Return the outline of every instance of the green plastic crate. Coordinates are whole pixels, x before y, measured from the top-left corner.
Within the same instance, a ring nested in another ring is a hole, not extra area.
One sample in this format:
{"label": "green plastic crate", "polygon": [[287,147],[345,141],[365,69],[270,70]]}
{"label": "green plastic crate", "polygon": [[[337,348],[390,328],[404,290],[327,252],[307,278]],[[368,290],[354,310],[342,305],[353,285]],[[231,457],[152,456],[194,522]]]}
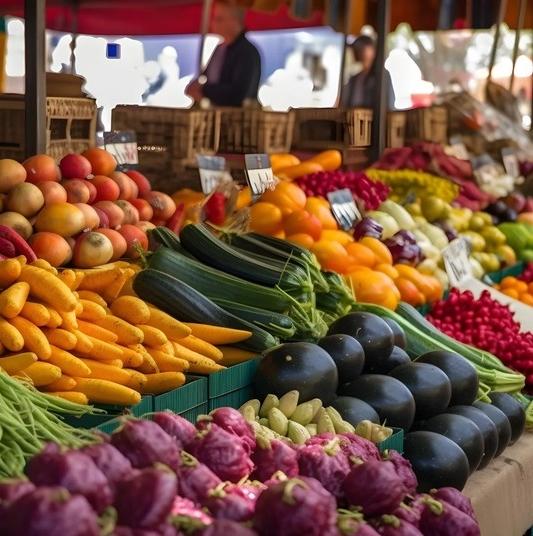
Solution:
{"label": "green plastic crate", "polygon": [[398,428],[394,428],[394,433],[388,438],[377,445],[381,454],[385,451],[390,449],[395,450],[401,454],[403,454],[404,446],[404,433],[403,429]]}
{"label": "green plastic crate", "polygon": [[154,397],[154,411],[170,410],[179,414],[203,404],[207,404],[207,387],[208,383],[206,378],[202,376],[188,376],[187,381],[183,386],[166,393]]}
{"label": "green plastic crate", "polygon": [[240,389],[209,399],[209,411],[222,407],[232,407],[237,409],[246,402],[254,397],[254,392],[252,386],[250,385]]}
{"label": "green plastic crate", "polygon": [[259,357],[233,366],[207,376],[208,386],[208,398],[213,399],[249,386],[252,384],[259,362]]}
{"label": "green plastic crate", "polygon": [[203,404],[180,413],[180,416],[186,419],[195,425],[198,416],[207,414],[209,410],[207,402]]}

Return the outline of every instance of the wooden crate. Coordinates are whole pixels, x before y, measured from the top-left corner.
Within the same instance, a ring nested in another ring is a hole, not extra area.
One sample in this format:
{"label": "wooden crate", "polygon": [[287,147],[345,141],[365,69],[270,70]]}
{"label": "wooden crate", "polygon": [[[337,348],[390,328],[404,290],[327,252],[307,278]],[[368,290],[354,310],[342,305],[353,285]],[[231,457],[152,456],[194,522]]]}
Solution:
{"label": "wooden crate", "polygon": [[[46,153],[58,160],[70,152],[81,152],[95,145],[97,111],[95,101],[89,98],[47,97],[46,102],[47,137]],[[25,128],[24,95],[0,95],[0,157],[21,160],[25,158]]]}
{"label": "wooden crate", "polygon": [[290,151],[292,140],[294,124],[294,114],[290,112],[280,112],[270,111],[253,108],[220,108],[221,120],[219,152],[233,154],[262,153],[277,153]]}
{"label": "wooden crate", "polygon": [[293,145],[294,149],[309,150],[337,149],[341,150],[356,147],[365,147],[371,145],[371,134],[372,110],[360,108],[343,109],[339,108],[300,108],[295,110],[295,129]]}
{"label": "wooden crate", "polygon": [[407,111],[406,138],[407,142],[424,141],[429,141],[444,144],[448,144],[448,112],[445,106],[438,105],[425,108],[420,108],[412,109]]}
{"label": "wooden crate", "polygon": [[406,133],[406,126],[407,120],[406,113],[402,111],[390,111],[387,116],[387,135],[386,146],[389,148],[397,148],[405,145]]}

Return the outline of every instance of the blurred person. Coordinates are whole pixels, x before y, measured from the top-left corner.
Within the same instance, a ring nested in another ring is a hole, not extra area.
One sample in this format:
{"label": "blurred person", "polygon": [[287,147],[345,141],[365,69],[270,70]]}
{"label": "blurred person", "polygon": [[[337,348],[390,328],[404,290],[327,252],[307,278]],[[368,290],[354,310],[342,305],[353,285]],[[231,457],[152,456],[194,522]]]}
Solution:
{"label": "blurred person", "polygon": [[213,104],[220,106],[241,106],[245,100],[257,100],[258,91],[261,73],[261,59],[257,48],[247,39],[244,24],[245,10],[230,0],[219,0],[214,4],[211,30],[222,37],[222,43],[217,46],[208,64],[200,77],[189,84],[186,90],[187,95],[198,102],[205,98],[209,99]]}
{"label": "blurred person", "polygon": [[[361,35],[352,43],[352,48],[356,62],[360,63],[362,68],[360,72],[351,77],[342,92],[341,103],[343,107],[350,107],[373,108],[376,97],[378,69],[375,59],[376,55],[376,48],[374,40],[369,35]],[[390,76],[387,70],[385,70],[385,80],[388,90],[388,100],[390,109],[394,107],[394,93]]]}

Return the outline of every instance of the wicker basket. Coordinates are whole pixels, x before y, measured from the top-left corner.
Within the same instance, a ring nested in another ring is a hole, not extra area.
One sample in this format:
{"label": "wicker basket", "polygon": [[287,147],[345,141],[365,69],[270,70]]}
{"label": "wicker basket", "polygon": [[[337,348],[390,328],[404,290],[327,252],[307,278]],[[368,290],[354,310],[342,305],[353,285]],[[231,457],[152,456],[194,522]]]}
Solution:
{"label": "wicker basket", "polygon": [[359,108],[348,109],[332,108],[301,108],[295,110],[296,117],[293,147],[302,150],[344,149],[358,147],[365,147],[371,145],[371,134],[372,110]]}
{"label": "wicker basket", "polygon": [[212,110],[199,110],[130,105],[121,105],[114,109],[112,115],[112,129],[117,130],[132,130],[136,133],[139,156],[139,167],[153,177],[168,177],[180,172],[188,165],[195,164],[196,154],[213,154],[217,152],[219,143],[220,121],[220,114]]}
{"label": "wicker basket", "polygon": [[448,110],[443,106],[430,106],[432,107],[412,109],[407,111],[406,138],[407,142],[422,141],[429,141],[444,144],[448,144]]}
{"label": "wicker basket", "polygon": [[269,111],[253,108],[220,108],[221,122],[219,152],[234,154],[258,153],[271,153],[288,152],[291,147],[294,124],[294,114],[290,112],[279,112]]}
{"label": "wicker basket", "polygon": [[401,111],[393,111],[388,113],[387,118],[387,148],[396,148],[404,146],[405,144],[406,125],[407,121],[406,113]]}
{"label": "wicker basket", "polygon": [[[96,117],[97,110],[95,100],[86,98],[47,97],[46,102],[47,137],[46,153],[58,160],[70,152],[81,152],[95,145]],[[0,157],[21,160],[25,158],[25,130],[24,95],[1,95],[0,100]]]}

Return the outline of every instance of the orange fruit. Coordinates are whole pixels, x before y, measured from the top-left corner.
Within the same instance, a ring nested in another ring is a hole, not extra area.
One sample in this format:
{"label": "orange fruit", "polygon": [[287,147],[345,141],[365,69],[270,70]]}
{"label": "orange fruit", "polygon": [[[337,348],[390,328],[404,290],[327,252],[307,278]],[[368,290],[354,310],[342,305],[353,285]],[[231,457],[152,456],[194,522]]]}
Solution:
{"label": "orange fruit", "polygon": [[278,207],[270,203],[262,202],[258,202],[250,207],[250,229],[258,233],[270,235],[279,232],[282,228],[282,212]]}
{"label": "orange fruit", "polygon": [[284,216],[289,214],[296,210],[304,208],[307,200],[304,191],[295,184],[288,182],[279,182],[273,190],[268,190],[261,196],[260,201],[271,203],[277,206],[282,212]]}
{"label": "orange fruit", "polygon": [[533,295],[529,294],[531,293],[524,292],[526,293],[521,293],[519,296],[520,301],[528,305],[533,306]]}
{"label": "orange fruit", "polygon": [[530,294],[533,294],[533,282],[530,282],[528,285],[528,290]]}
{"label": "orange fruit", "polygon": [[393,280],[388,276],[381,272],[370,270],[356,270],[347,274],[345,277],[349,286],[351,286],[357,301],[377,304],[395,310],[399,302],[400,295],[394,284]]}
{"label": "orange fruit", "polygon": [[382,272],[388,275],[391,279],[396,280],[399,276],[399,274],[397,270],[392,265],[384,263],[381,263],[374,266],[375,271],[376,270]]}
{"label": "orange fruit", "polygon": [[355,242],[349,244],[345,246],[346,250],[352,259],[353,260],[353,264],[365,266],[372,267],[378,262],[376,256],[372,250],[364,245]]}
{"label": "orange fruit", "polygon": [[317,217],[321,222],[324,230],[336,230],[338,227],[337,222],[333,216],[328,201],[324,199],[317,197],[308,197],[305,207],[306,210]]}
{"label": "orange fruit", "polygon": [[376,257],[379,264],[384,263],[392,265],[393,263],[392,255],[386,245],[378,239],[373,237],[364,237],[358,242],[367,247],[373,251]]}
{"label": "orange fruit", "polygon": [[93,147],[83,152],[81,155],[88,159],[92,167],[92,173],[95,175],[103,175],[108,176],[116,169],[117,163],[113,155],[105,150],[97,147]]}
{"label": "orange fruit", "polygon": [[506,276],[501,280],[500,285],[501,288],[513,288],[518,280],[515,277],[511,276]]}
{"label": "orange fruit", "polygon": [[414,306],[419,306],[424,304],[426,300],[423,294],[421,293],[413,282],[405,278],[400,277],[395,280],[395,284],[401,295],[401,300],[410,304]]}
{"label": "orange fruit", "polygon": [[344,247],[339,242],[322,239],[313,244],[311,250],[316,256],[324,270],[329,270],[344,273],[350,264],[350,257]]}
{"label": "orange fruit", "polygon": [[315,241],[314,241],[313,237],[307,234],[303,233],[297,233],[292,235],[287,235],[286,240],[290,242],[305,248],[311,249]]}
{"label": "orange fruit", "polygon": [[516,289],[507,287],[508,288],[504,288],[500,291],[504,294],[512,298],[517,299],[519,295]]}
{"label": "orange fruit", "polygon": [[314,240],[318,240],[321,238],[322,228],[322,224],[318,218],[305,210],[296,210],[284,218],[283,223],[283,227],[287,235],[290,235],[300,233],[304,233],[310,235]]}
{"label": "orange fruit", "polygon": [[528,284],[523,281],[517,279],[515,283],[513,288],[516,289],[519,294],[524,293],[526,293],[528,290]]}
{"label": "orange fruit", "polygon": [[353,236],[346,232],[341,230],[323,229],[321,237],[323,239],[336,241],[340,243],[345,246],[350,243],[354,241]]}

